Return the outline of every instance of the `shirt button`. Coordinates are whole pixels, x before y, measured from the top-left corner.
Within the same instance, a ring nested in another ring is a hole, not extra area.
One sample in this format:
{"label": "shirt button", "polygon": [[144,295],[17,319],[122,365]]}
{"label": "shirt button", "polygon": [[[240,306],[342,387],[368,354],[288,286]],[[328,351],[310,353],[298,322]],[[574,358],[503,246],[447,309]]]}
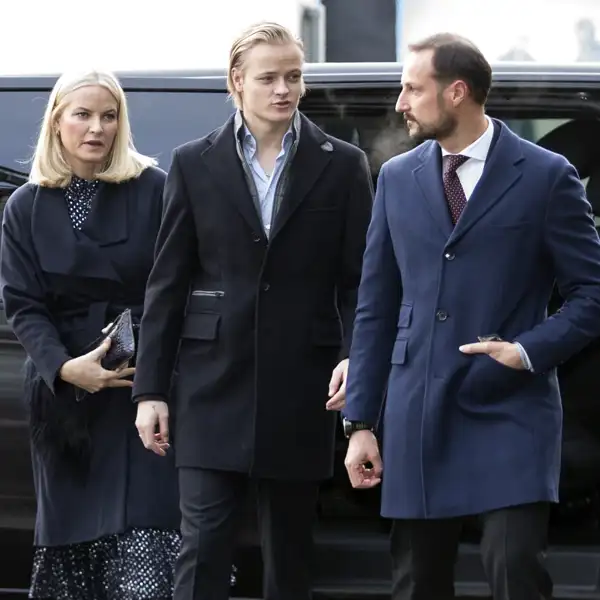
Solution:
{"label": "shirt button", "polygon": [[438,310],[436,314],[436,319],[443,322],[443,321],[447,320],[448,316],[449,316],[447,312],[443,310]]}
{"label": "shirt button", "polygon": [[446,252],[444,256],[447,260],[451,261],[454,260],[455,256],[455,254],[451,252]]}

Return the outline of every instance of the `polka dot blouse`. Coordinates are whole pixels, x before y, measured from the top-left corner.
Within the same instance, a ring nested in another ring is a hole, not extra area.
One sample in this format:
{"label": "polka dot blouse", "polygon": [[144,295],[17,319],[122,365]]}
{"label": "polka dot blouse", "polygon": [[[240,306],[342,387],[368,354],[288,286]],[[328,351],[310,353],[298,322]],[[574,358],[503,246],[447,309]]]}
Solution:
{"label": "polka dot blouse", "polygon": [[89,213],[98,185],[98,180],[91,181],[85,180],[73,175],[70,183],[65,190],[65,194],[69,215],[74,228],[80,231]]}

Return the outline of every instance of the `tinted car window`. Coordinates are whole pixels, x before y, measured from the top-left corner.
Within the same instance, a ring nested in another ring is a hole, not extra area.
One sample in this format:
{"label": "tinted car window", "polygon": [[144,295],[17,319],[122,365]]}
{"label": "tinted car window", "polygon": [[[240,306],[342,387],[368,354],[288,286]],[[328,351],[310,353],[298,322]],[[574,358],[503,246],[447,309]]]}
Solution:
{"label": "tinted car window", "polygon": [[[386,89],[376,90],[341,89],[337,90],[313,90],[304,100],[301,107],[304,113],[329,134],[361,147],[368,155],[375,183],[382,164],[394,156],[407,151],[414,147],[414,143],[408,138],[401,116],[394,111],[397,93]],[[489,114],[501,120],[517,134],[531,142],[544,144],[544,140],[549,133],[556,132],[562,126],[569,123],[584,130],[592,121],[599,123],[597,119],[575,111],[570,115],[563,117],[558,109],[556,116],[550,114],[547,108],[537,114],[535,110],[519,111],[490,107]],[[581,148],[575,153],[572,147],[573,135],[565,136],[564,143],[552,148],[563,154],[580,169],[576,155],[580,158]],[[582,172],[582,180],[587,183],[587,173]],[[597,209],[600,213],[600,202],[597,202]]]}
{"label": "tinted car window", "polygon": [[[205,135],[222,124],[233,111],[233,107],[225,92],[127,91],[127,95],[134,142],[140,152],[156,157],[162,169],[168,169],[173,148],[187,141]],[[37,134],[50,91],[1,91],[0,99],[0,165],[24,171],[29,171],[28,160],[32,155]]]}
{"label": "tinted car window", "polygon": [[49,93],[38,92],[1,91],[0,96],[0,129],[2,133],[0,137],[0,165],[13,169],[28,171],[28,165],[22,163],[29,159],[33,153],[36,136],[41,121]]}
{"label": "tinted car window", "polygon": [[186,142],[203,136],[222,125],[234,110],[225,93],[219,92],[127,92],[134,142],[139,151],[157,158],[161,167],[166,170],[170,163],[172,150],[177,146]]}

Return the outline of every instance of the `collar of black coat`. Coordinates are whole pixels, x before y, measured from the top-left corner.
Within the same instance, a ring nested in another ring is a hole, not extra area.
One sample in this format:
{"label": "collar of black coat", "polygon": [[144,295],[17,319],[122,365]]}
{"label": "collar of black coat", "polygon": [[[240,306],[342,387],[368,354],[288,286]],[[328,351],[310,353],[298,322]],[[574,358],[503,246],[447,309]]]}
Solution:
{"label": "collar of black coat", "polygon": [[[231,160],[240,158],[240,145],[235,131],[241,131],[236,125],[237,114],[232,114],[223,126],[209,135],[203,142],[202,159],[217,186],[221,189],[224,196],[235,205],[248,223],[253,234],[262,229],[262,224],[250,193],[241,160]],[[296,141],[297,148],[290,165],[289,180],[279,212],[269,238],[274,239],[296,209],[310,192],[313,186],[329,163],[335,150],[333,143],[323,131],[306,117],[297,111],[294,117],[295,128],[297,132],[302,128],[302,137]]]}
{"label": "collar of black coat", "polygon": [[33,186],[32,226],[33,242],[42,270],[48,273],[122,281],[112,262],[101,248],[125,243],[129,236],[130,212],[135,204],[133,197],[136,193],[144,194],[148,189],[138,187],[136,179],[120,184],[99,182],[88,217],[83,223],[81,230],[76,230],[73,226],[68,212],[64,189]]}
{"label": "collar of black coat", "polygon": [[[242,144],[243,140],[246,123],[245,122],[242,111],[238,109],[234,116],[234,133],[238,141]],[[291,129],[293,137],[293,142],[297,141],[300,137],[301,123],[300,111],[296,110],[291,121]]]}

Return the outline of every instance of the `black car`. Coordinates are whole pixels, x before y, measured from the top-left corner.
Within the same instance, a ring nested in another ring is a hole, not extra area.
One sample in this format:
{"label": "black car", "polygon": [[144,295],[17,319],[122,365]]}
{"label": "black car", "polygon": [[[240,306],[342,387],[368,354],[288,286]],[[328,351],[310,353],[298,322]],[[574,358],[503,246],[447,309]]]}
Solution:
{"label": "black car", "polygon": [[[600,342],[589,347],[560,368],[564,410],[563,472],[561,486],[562,503],[553,510],[550,534],[549,566],[556,583],[555,598],[600,598],[600,386],[595,388],[596,376],[600,376]],[[494,71],[494,82],[487,113],[502,120],[522,137],[565,155],[576,167],[587,186],[588,197],[596,215],[600,218],[600,71],[591,67],[558,67],[531,64],[498,66]],[[379,491],[355,491],[350,488],[343,465],[346,442],[339,431],[336,476],[322,488],[317,531],[318,552],[316,589],[322,597],[389,596],[390,572],[387,550],[388,523],[378,517]],[[393,63],[333,64],[309,65],[306,77],[308,92],[301,105],[302,111],[326,132],[362,147],[370,158],[374,183],[382,162],[412,147],[394,107],[400,88],[401,65]],[[226,93],[225,71],[191,72],[144,72],[119,74],[129,100],[135,144],[141,152],[156,156],[167,170],[173,147],[205,134],[221,124],[234,109]],[[0,457],[0,588],[27,588],[35,507],[29,458],[26,412],[20,397],[23,351],[2,319],[0,323]],[[37,129],[55,76],[0,77],[0,196],[5,197],[25,181]],[[249,498],[246,525],[239,541],[237,595],[260,596],[260,557],[252,502]],[[488,594],[477,550],[477,527],[475,522],[466,532],[457,567],[457,591],[464,596],[480,596]],[[549,313],[561,306],[558,295],[550,301]]]}

